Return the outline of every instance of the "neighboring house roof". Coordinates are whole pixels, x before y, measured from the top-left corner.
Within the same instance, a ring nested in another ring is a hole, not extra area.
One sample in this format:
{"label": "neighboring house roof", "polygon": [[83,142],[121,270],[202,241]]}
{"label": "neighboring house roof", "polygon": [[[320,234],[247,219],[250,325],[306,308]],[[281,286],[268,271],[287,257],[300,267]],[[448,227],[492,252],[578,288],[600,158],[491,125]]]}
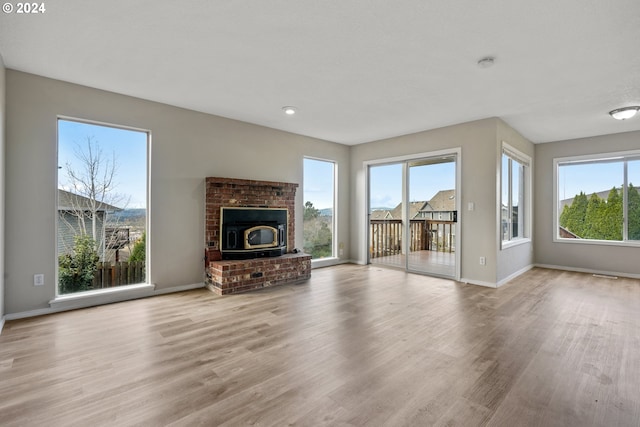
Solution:
{"label": "neighboring house roof", "polygon": [[[92,200],[86,197],[60,189],[58,189],[58,210],[69,211],[76,211],[80,209],[85,210],[90,210]],[[110,212],[117,211],[121,211],[124,209],[103,202],[99,202],[100,204],[97,211],[106,211]]]}
{"label": "neighboring house roof", "polygon": [[[396,207],[391,210],[375,210],[371,212],[370,220],[374,220],[397,219],[402,219],[402,203],[399,203]],[[409,207],[409,215],[411,219],[415,218],[423,207],[428,203],[424,201],[419,201],[417,202],[410,202]]]}
{"label": "neighboring house roof", "polygon": [[378,209],[380,210],[375,210],[371,212],[370,217],[371,220],[377,220],[392,219],[391,214],[389,210],[382,210]]}
{"label": "neighboring house roof", "polygon": [[455,190],[441,190],[427,202],[426,206],[422,209],[423,211],[446,212],[455,211],[456,209]]}
{"label": "neighboring house roof", "polygon": [[580,239],[580,237],[561,226],[559,226],[559,234],[561,238],[575,238]]}
{"label": "neighboring house roof", "polygon": [[[409,218],[412,219],[416,218],[420,212],[451,212],[456,211],[455,190],[440,190],[430,201],[417,201],[409,203]],[[393,210],[375,210],[371,212],[370,220],[397,219],[402,219],[402,203],[399,203]]]}

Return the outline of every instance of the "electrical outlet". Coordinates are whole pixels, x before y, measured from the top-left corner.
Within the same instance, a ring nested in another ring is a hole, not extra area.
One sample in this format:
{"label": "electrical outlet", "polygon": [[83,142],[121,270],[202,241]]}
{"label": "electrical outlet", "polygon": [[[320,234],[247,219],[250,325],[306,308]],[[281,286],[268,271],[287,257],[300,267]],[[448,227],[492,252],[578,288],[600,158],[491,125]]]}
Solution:
{"label": "electrical outlet", "polygon": [[44,274],[34,274],[33,281],[34,286],[43,286],[44,284]]}
{"label": "electrical outlet", "polygon": [[485,264],[486,266],[486,258],[482,256],[482,257],[479,258],[479,264],[484,266]]}

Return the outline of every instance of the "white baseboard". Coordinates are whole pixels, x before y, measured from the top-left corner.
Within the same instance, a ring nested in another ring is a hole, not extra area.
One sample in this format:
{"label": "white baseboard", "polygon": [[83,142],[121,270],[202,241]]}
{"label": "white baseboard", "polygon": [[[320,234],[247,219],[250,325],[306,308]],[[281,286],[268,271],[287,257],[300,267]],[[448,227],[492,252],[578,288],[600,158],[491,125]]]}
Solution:
{"label": "white baseboard", "polygon": [[497,286],[495,287],[499,287],[505,284],[511,280],[532,269],[535,266],[532,264],[529,265],[515,272],[503,279],[497,282]]}
{"label": "white baseboard", "polygon": [[480,281],[471,279],[461,278],[459,281],[466,284],[470,284],[475,285],[492,288],[497,288],[498,286],[496,283]]}
{"label": "white baseboard", "polygon": [[640,274],[626,273],[611,271],[580,268],[563,266],[552,265],[546,264],[536,264],[533,266],[537,267],[558,270],[570,271],[577,272],[610,276],[625,277],[627,278],[640,279]]}
{"label": "white baseboard", "polygon": [[0,333],[1,335],[2,331],[5,321],[5,318],[4,316],[0,318]]}
{"label": "white baseboard", "polygon": [[185,291],[194,289],[203,288],[205,287],[205,282],[200,282],[202,283],[198,283],[186,285],[182,285],[174,287],[162,289],[158,289],[154,291],[154,295],[160,295],[165,294]]}
{"label": "white baseboard", "polygon": [[204,288],[204,283],[195,283],[197,284],[184,285],[156,290],[154,285],[150,284],[134,285],[118,288],[107,289],[98,291],[86,292],[65,296],[59,297],[49,302],[50,307],[15,313],[6,314],[4,319],[8,320],[12,320],[43,315],[111,303],[137,299],[200,288]]}
{"label": "white baseboard", "polygon": [[330,258],[326,258],[315,260],[311,260],[311,267],[312,269],[328,267],[336,265],[348,263],[350,261],[341,259],[339,258],[334,257]]}
{"label": "white baseboard", "polygon": [[49,302],[49,306],[56,311],[62,311],[88,307],[123,301],[151,296],[154,294],[155,285],[149,284],[140,284],[138,285],[131,285],[85,292],[81,292],[59,296]]}

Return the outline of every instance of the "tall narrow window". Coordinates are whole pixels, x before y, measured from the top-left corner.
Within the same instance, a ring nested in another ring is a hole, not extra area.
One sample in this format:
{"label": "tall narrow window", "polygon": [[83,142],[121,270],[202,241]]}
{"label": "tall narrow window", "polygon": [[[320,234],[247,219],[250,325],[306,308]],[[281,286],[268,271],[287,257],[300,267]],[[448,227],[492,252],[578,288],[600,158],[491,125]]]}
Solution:
{"label": "tall narrow window", "polygon": [[303,218],[304,238],[304,251],[312,255],[312,259],[335,257],[335,182],[336,166],[334,162],[308,158],[304,158],[304,214]]}
{"label": "tall narrow window", "polygon": [[77,121],[59,119],[58,124],[57,249],[58,263],[58,294],[66,294],[146,282],[147,166],[148,133],[144,132]]}
{"label": "tall narrow window", "polygon": [[556,239],[569,242],[587,242],[591,241],[626,242],[637,244],[640,239],[640,195],[638,189],[640,182],[640,152],[612,153],[595,156],[555,159],[556,171]]}
{"label": "tall narrow window", "polygon": [[530,161],[527,156],[510,147],[505,144],[503,148],[501,174],[501,234],[503,242],[509,242],[528,237],[527,223],[528,209],[525,202],[528,198],[529,167]]}

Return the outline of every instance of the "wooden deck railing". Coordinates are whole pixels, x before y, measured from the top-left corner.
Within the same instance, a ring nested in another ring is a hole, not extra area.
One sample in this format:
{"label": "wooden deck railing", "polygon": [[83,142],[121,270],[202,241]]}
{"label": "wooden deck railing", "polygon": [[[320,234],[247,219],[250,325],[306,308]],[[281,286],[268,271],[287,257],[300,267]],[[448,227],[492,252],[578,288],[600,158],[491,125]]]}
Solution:
{"label": "wooden deck railing", "polygon": [[[415,219],[410,221],[410,243],[409,248],[411,252],[423,250],[428,250],[444,252],[455,252],[455,222],[449,221]],[[393,220],[370,220],[370,254],[371,258],[400,254],[402,253],[402,220],[391,219]]]}
{"label": "wooden deck railing", "polygon": [[428,240],[427,249],[429,250],[443,252],[455,252],[455,244],[456,222],[451,221],[433,220],[426,220],[426,231],[428,235]]}
{"label": "wooden deck railing", "polygon": [[145,282],[145,261],[138,262],[118,262],[114,263],[106,262],[99,262],[97,270],[94,276],[93,289],[97,289],[121,286],[131,284],[136,284]]}

